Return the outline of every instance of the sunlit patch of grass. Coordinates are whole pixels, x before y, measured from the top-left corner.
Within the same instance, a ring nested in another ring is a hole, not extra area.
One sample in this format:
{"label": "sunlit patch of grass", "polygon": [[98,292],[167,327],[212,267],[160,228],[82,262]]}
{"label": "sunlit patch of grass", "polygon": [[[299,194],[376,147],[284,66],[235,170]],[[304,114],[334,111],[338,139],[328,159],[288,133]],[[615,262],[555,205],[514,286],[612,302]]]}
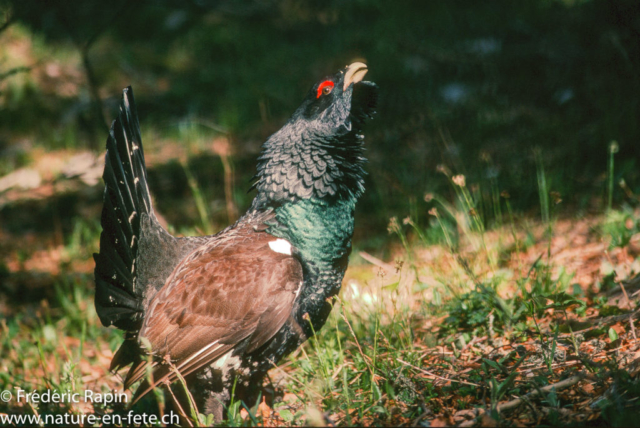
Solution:
{"label": "sunlit patch of grass", "polygon": [[[590,300],[594,291],[585,286],[600,282],[595,291],[614,291],[621,281],[632,276],[634,267],[626,257],[638,235],[638,214],[631,205],[609,210],[604,218],[559,220],[554,208],[561,199],[550,190],[546,173],[540,159],[537,180],[541,207],[539,220],[517,218],[512,212],[509,195],[492,190],[492,212],[498,221],[490,227],[482,215],[489,209],[474,185],[461,175],[447,172],[455,197],[451,202],[434,193],[424,199],[433,204],[427,227],[420,226],[414,204],[405,219],[391,219],[388,230],[398,243],[388,262],[357,251],[327,324],[306,344],[269,373],[274,385],[285,395],[274,403],[272,416],[264,404],[233,401],[228,409],[227,426],[255,426],[269,421],[287,425],[392,425],[417,423],[430,415],[487,407],[491,417],[500,420],[499,406],[509,397],[527,394],[533,381],[536,388],[544,388],[557,379],[558,355],[571,353],[584,358],[585,338],[573,333],[586,316],[625,316],[631,306],[613,306],[602,294]],[[95,313],[90,270],[69,275],[79,263],[90,263],[92,253],[96,251],[100,229],[97,220],[78,220],[62,247],[53,298],[0,322],[0,355],[9,356],[1,360],[0,389],[77,391],[121,389],[120,379],[107,373],[109,361],[122,341],[122,332],[102,327]],[[119,411],[118,405],[99,410],[84,403],[65,407],[15,405],[10,412],[37,413]],[[192,174],[189,187],[198,203],[200,227],[213,229],[202,185]],[[605,335],[609,343],[622,343],[623,330],[609,326],[592,330],[590,338]],[[555,410],[561,407],[562,397],[547,391],[542,399]],[[518,378],[520,367],[536,365],[533,380]],[[574,245],[588,247],[588,254],[577,263]],[[585,283],[584,275],[574,268],[591,263],[591,275]],[[605,413],[619,405],[616,400],[602,404]],[[200,425],[211,424],[210,416],[197,415]],[[179,230],[193,236],[203,231],[192,227]],[[464,379],[456,378],[456,368],[468,370]],[[605,369],[593,366],[594,375],[604,377]],[[24,266],[32,255],[25,252],[20,257]],[[479,361],[465,367],[471,356]],[[632,391],[636,384],[621,382]]]}
{"label": "sunlit patch of grass", "polygon": [[[475,231],[458,229],[454,246],[451,225],[440,231],[436,245],[423,246],[430,239],[424,229],[421,237],[410,220],[396,223],[391,232],[403,231],[405,242],[391,264],[363,254],[375,266],[356,264],[348,271],[344,286],[326,325],[306,344],[269,373],[275,387],[285,395],[268,410],[256,403],[232,402],[226,425],[256,426],[269,421],[285,425],[335,424],[340,425],[385,425],[410,424],[430,414],[440,414],[444,408],[473,411],[485,394],[495,417],[499,418],[498,408],[508,396],[528,393],[521,380],[515,382],[518,365],[532,364],[517,352],[494,358],[479,352],[480,363],[459,383],[447,370],[468,352],[468,347],[484,337],[499,350],[499,343],[528,344],[531,339],[539,345],[540,362],[546,369],[534,379],[543,388],[558,362],[559,347],[568,352],[560,337],[572,331],[558,328],[568,314],[573,317],[581,304],[572,296],[574,273],[553,262],[570,243],[559,243],[557,236],[548,234],[548,225],[530,221],[505,223],[496,229]],[[41,304],[32,315],[24,313],[3,322],[0,353],[10,356],[3,361],[0,389],[106,390],[122,388],[119,379],[106,372],[111,356],[123,339],[118,330],[103,328],[96,317],[89,274],[58,280],[52,304]],[[81,221],[66,240],[65,252],[73,259],[85,258],[93,251],[99,230],[95,223]],[[16,406],[10,412],[58,412],[91,413],[97,409],[84,405],[66,407]],[[439,353],[441,358],[426,365],[426,356]],[[477,235],[473,243],[469,238],[472,233],[483,233],[484,246]],[[553,227],[571,235],[560,220]],[[551,313],[561,314],[557,322],[548,321]],[[205,425],[211,420],[201,414],[199,423]],[[117,405],[100,411],[119,411]],[[443,385],[441,380],[451,378],[455,381]],[[559,404],[560,398],[545,397]],[[605,312],[608,307],[604,301],[600,307]],[[434,227],[441,227],[435,215]],[[553,258],[546,259],[550,247]]]}
{"label": "sunlit patch of grass", "polygon": [[18,389],[26,392],[77,393],[82,397],[79,403],[66,401],[62,403],[30,403],[16,400],[1,404],[5,413],[46,415],[63,413],[84,414],[114,410],[117,405],[93,404],[84,400],[85,391],[108,392],[122,389],[118,380],[108,373],[109,362],[123,338],[122,332],[114,329],[105,329],[98,320],[93,301],[93,276],[90,269],[80,269],[87,273],[73,272],[73,268],[87,263],[97,249],[100,231],[99,224],[95,221],[77,220],[71,234],[66,237],[64,246],[50,250],[59,253],[54,259],[61,265],[56,268],[49,265],[53,291],[50,299],[33,302],[25,302],[21,311],[0,321],[0,349],[1,361],[0,390],[10,390],[16,398]]}
{"label": "sunlit patch of grass", "polygon": [[281,369],[287,372],[280,376],[281,382],[286,382],[288,391],[297,395],[305,403],[314,403],[310,408],[300,407],[294,413],[288,404],[276,404],[275,408],[287,423],[303,422],[315,408],[321,408],[332,422],[342,424],[393,424],[397,416],[416,417],[416,408],[410,409],[409,405],[421,399],[410,379],[402,374],[408,370],[401,360],[410,363],[416,363],[418,348],[414,348],[415,339],[411,325],[410,299],[412,282],[402,279],[408,269],[387,277],[380,275],[366,285],[351,282],[335,304],[333,311],[325,327],[296,353],[289,358],[285,368],[271,371],[276,377]]}
{"label": "sunlit patch of grass", "polygon": [[601,226],[601,230],[604,235],[610,238],[610,248],[621,247],[628,246],[632,239],[637,239],[640,232],[640,211],[636,208],[635,210],[630,204],[625,204],[620,209],[608,211]]}
{"label": "sunlit patch of grass", "polygon": [[[441,412],[447,395],[458,396],[457,409],[462,410],[486,396],[490,403],[491,417],[500,420],[500,406],[508,395],[522,395],[530,391],[518,378],[520,365],[537,361],[546,369],[533,379],[541,386],[548,386],[557,369],[559,355],[581,352],[584,337],[574,335],[571,328],[586,311],[585,292],[575,281],[575,273],[554,259],[566,262],[573,250],[567,236],[579,236],[568,227],[566,220],[557,220],[551,206],[555,201],[541,179],[541,192],[549,192],[549,204],[542,212],[542,222],[516,221],[512,216],[499,227],[487,231],[473,225],[473,213],[464,204],[461,211],[447,205],[448,218],[467,220],[467,226],[457,225],[457,234],[435,214],[432,226],[441,228],[436,245],[421,246],[429,240],[426,230],[417,230],[411,219],[390,221],[389,232],[397,235],[401,245],[395,264],[386,263],[367,254],[362,256],[375,265],[367,271],[361,264],[348,271],[343,290],[325,327],[279,368],[271,372],[277,386],[296,396],[298,401],[285,400],[274,405],[274,410],[286,425],[303,424],[317,408],[324,411],[325,423],[379,425],[416,422],[426,415]],[[521,347],[500,359],[484,359],[479,370],[472,370],[467,380],[477,386],[452,383],[450,387],[434,387],[434,378],[423,377],[424,373],[432,374],[439,366],[424,366],[425,355],[440,349],[451,357],[444,356],[444,367],[460,358],[471,344],[488,340],[496,349],[534,343],[534,348]],[[579,225],[575,231],[588,230],[596,240],[598,235],[594,227]],[[558,407],[559,397],[546,395],[546,400]],[[536,360],[527,352],[535,352]],[[601,254],[599,263],[606,262]]]}
{"label": "sunlit patch of grass", "polygon": [[74,259],[87,260],[92,259],[92,254],[99,252],[99,242],[100,234],[102,230],[99,219],[83,219],[79,218],[74,224],[73,230],[67,239],[67,242],[64,248],[66,256],[70,259]]}
{"label": "sunlit patch of grass", "polygon": [[[93,305],[93,294],[86,285],[90,280],[87,274],[76,278],[62,279],[55,283],[55,298],[49,303],[44,301],[31,312],[26,312],[1,321],[0,352],[3,356],[0,389],[14,391],[14,397],[18,388],[32,393],[50,391],[79,393],[83,398],[86,390],[102,392],[121,388],[107,372],[109,362],[115,348],[123,338],[121,332],[101,327]],[[69,411],[75,413],[93,413],[96,409],[84,400],[79,403],[49,404],[11,403],[11,412],[23,413],[52,414]]]}

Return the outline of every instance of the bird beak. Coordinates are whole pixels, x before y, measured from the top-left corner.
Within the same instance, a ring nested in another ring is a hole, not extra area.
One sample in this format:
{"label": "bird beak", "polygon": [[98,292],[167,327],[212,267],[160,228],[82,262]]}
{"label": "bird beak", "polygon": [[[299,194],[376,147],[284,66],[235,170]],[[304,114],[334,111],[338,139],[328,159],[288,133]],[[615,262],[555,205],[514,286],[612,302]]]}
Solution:
{"label": "bird beak", "polygon": [[368,71],[367,66],[363,63],[359,62],[355,62],[347,67],[346,74],[345,72],[343,91],[346,91],[350,84],[354,84],[360,82]]}

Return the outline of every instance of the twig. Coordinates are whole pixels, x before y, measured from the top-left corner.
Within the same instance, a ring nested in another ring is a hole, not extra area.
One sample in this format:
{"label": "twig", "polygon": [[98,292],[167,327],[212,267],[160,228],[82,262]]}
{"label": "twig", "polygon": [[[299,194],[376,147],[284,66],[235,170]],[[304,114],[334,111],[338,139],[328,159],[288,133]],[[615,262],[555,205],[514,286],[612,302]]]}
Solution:
{"label": "twig", "polygon": [[65,1],[57,12],[57,17],[64,27],[79,52],[86,77],[97,121],[100,126],[108,130],[109,126],[104,114],[103,105],[99,92],[99,83],[92,63],[89,58],[89,53],[90,49],[95,42],[115,21],[123,16],[127,7],[129,7],[131,2],[123,1],[118,8],[113,8],[114,11],[108,19],[102,22],[102,26],[97,26],[97,29],[83,43],[79,34],[78,26],[74,25],[68,17],[73,16]]}
{"label": "twig", "polygon": [[413,421],[411,425],[412,426],[418,426],[419,423],[424,419],[432,414],[430,410],[427,407],[421,400],[420,402],[420,406],[423,412],[422,414],[415,419]]}
{"label": "twig", "polygon": [[170,386],[167,387],[167,388],[173,398],[174,402],[178,408],[178,409],[180,413],[184,418],[186,420],[190,427],[194,427],[193,422],[192,424],[191,420],[182,407],[176,396],[174,394]]}
{"label": "twig", "polygon": [[[633,309],[632,304],[632,302],[629,297],[626,290],[625,285],[624,287],[622,280],[621,282],[620,280],[619,285],[627,301],[627,302],[629,309]],[[638,341],[637,340],[633,318],[632,317],[628,320],[630,325],[632,335],[634,339],[634,341]],[[608,252],[607,255],[608,257]]]}
{"label": "twig", "polygon": [[390,274],[394,274],[396,273],[396,269],[392,266],[390,264],[386,263],[379,259],[363,251],[360,251],[359,254],[361,257],[370,263],[375,265],[381,268],[385,271]]}
{"label": "twig", "polygon": [[472,346],[477,343],[479,343],[484,341],[489,337],[487,336],[479,337],[475,336],[477,337],[472,338],[472,340],[462,348],[460,352],[462,353],[464,352]]}
{"label": "twig", "polygon": [[230,156],[226,155],[220,154],[220,158],[223,165],[224,177],[224,186],[226,207],[229,224],[233,223],[237,220],[238,214],[237,209],[233,198],[234,182],[234,171],[232,162],[230,160]]}
{"label": "twig", "polygon": [[[166,361],[170,366],[171,370],[175,373],[179,380],[184,390],[187,397],[188,403],[190,408],[189,408],[192,418],[195,418],[195,423],[199,426],[198,416],[199,410],[198,412],[197,406],[193,397],[187,386],[185,379],[175,365],[171,362],[169,358],[167,358]],[[169,384],[167,389],[171,389]]]}
{"label": "twig", "polygon": [[[621,289],[624,295],[627,302],[629,309],[632,309],[632,305],[631,301],[621,280],[617,280],[617,273],[614,268],[613,274],[614,272],[614,280],[618,285]],[[611,266],[615,266],[608,251],[605,251],[605,254]]]}
{"label": "twig", "polygon": [[[640,312],[640,308],[634,312],[621,315],[611,316],[603,318],[598,320],[597,324],[592,326],[585,329],[574,331],[573,334],[582,334],[589,331],[596,329],[605,327],[609,325],[617,323],[617,322],[635,318]],[[570,333],[566,334],[558,335],[558,339],[563,339],[571,337]]]}
{"label": "twig", "polygon": [[219,125],[211,121],[209,121],[205,119],[196,118],[191,120],[191,122],[198,124],[211,129],[225,135],[229,135],[229,131],[222,126]]}
{"label": "twig", "polygon": [[[520,370],[520,373],[524,373],[530,371],[538,370],[543,369],[547,369],[548,367],[540,364],[537,363],[533,364],[523,365],[519,367],[525,370]],[[560,363],[555,363],[551,364],[551,368],[569,367],[573,365],[576,365],[582,362],[573,360],[569,361]]]}
{"label": "twig", "polygon": [[348,384],[349,385],[353,385],[361,376],[363,372],[359,372]]}
{"label": "twig", "polygon": [[516,407],[520,405],[524,400],[528,400],[544,392],[548,392],[555,388],[556,391],[567,388],[576,384],[580,381],[587,377],[584,373],[576,375],[557,383],[546,386],[537,390],[535,390],[523,396],[497,406],[497,411],[502,412]]}
{"label": "twig", "polygon": [[411,364],[400,359],[397,359],[399,362],[412,368],[422,373],[435,378],[449,382],[454,382],[471,386],[480,387],[480,385],[473,383],[460,380],[450,379],[439,376],[433,373]]}
{"label": "twig", "polygon": [[[549,367],[544,365],[537,364],[533,368],[532,365],[529,365],[525,368],[517,371],[521,376],[525,376],[535,371],[542,370],[548,370]],[[585,363],[582,361],[571,361],[564,363],[560,363],[550,364],[552,369],[564,368],[575,367]]]}
{"label": "twig", "polygon": [[[628,306],[630,310],[633,309],[631,300],[622,281],[617,281],[614,279],[618,284],[624,295]],[[633,318],[634,317],[630,317],[629,322],[632,335],[635,342],[637,339]],[[605,256],[606,255],[611,265],[614,266],[610,256],[608,252],[605,252]],[[614,269],[614,278],[616,278],[617,274]]]}
{"label": "twig", "polygon": [[634,321],[632,317],[630,317],[629,322],[631,328],[631,332],[634,339],[635,342],[636,340],[636,343],[638,339],[637,338],[635,330]]}
{"label": "twig", "polygon": [[40,416],[36,408],[37,407],[34,407],[30,400],[26,402],[38,420],[39,418],[40,420]]}

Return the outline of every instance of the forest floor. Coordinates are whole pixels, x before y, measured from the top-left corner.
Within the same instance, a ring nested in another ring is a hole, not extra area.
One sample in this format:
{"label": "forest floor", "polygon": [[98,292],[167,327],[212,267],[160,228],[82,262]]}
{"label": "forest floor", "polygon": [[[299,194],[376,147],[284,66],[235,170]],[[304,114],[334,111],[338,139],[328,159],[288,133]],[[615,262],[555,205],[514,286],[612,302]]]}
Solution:
{"label": "forest floor", "polygon": [[[443,204],[441,208],[457,220],[454,228],[446,228],[441,212],[432,209],[432,228],[441,227],[436,240],[410,218],[390,220],[388,232],[397,238],[385,257],[356,250],[329,321],[317,335],[271,371],[259,403],[231,402],[227,425],[400,425],[425,426],[634,425],[640,406],[640,345],[637,321],[640,290],[640,235],[637,230],[639,213],[628,207],[588,216],[511,217],[487,231],[479,223],[473,210]],[[77,194],[98,204],[83,206],[68,233],[53,216],[44,232],[0,229],[0,294],[0,390],[12,392],[14,399],[0,404],[0,416],[63,414],[84,415],[127,414],[126,403],[32,403],[15,399],[17,391],[122,391],[122,378],[108,371],[110,360],[122,340],[122,332],[102,327],[93,308],[93,254],[98,248],[99,186],[84,184],[79,175],[64,181],[45,180],[26,192],[14,190],[0,194],[4,208],[21,203],[24,219],[34,215],[25,199],[50,206],[50,198],[61,192]],[[208,426],[212,419],[200,414],[188,423]],[[454,184],[464,197],[465,183]]]}

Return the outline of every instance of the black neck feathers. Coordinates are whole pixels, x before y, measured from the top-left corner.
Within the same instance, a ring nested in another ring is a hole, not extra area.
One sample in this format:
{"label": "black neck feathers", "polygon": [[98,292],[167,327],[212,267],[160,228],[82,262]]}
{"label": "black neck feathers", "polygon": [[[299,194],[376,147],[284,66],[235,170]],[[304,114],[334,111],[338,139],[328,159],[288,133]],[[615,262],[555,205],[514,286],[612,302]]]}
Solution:
{"label": "black neck feathers", "polygon": [[363,136],[352,130],[341,136],[321,137],[314,135],[311,129],[300,126],[294,120],[270,138],[264,145],[260,158],[254,186],[258,191],[255,204],[281,203],[303,199],[357,199],[364,190],[363,182],[364,173],[363,166],[366,161],[364,157]]}

